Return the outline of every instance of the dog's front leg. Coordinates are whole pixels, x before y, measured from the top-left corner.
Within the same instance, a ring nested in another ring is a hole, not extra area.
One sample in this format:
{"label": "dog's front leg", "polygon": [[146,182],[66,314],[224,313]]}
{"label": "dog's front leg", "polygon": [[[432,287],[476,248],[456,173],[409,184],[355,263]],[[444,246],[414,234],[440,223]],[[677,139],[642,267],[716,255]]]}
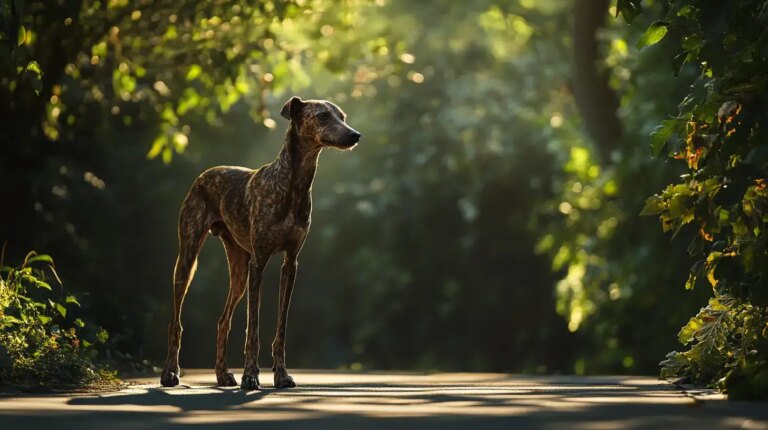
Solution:
{"label": "dog's front leg", "polygon": [[285,337],[289,305],[295,280],[297,268],[296,254],[287,252],[285,256],[281,270],[278,317],[276,335],[272,346],[274,381],[275,388],[292,388],[296,386],[294,379],[287,373],[285,362]]}
{"label": "dog's front leg", "polygon": [[253,255],[249,264],[248,297],[248,309],[245,354],[245,364],[243,376],[241,380],[241,388],[247,390],[255,390],[260,388],[258,379],[259,373],[258,359],[260,346],[258,329],[259,323],[259,315],[260,301],[263,273],[268,257]]}

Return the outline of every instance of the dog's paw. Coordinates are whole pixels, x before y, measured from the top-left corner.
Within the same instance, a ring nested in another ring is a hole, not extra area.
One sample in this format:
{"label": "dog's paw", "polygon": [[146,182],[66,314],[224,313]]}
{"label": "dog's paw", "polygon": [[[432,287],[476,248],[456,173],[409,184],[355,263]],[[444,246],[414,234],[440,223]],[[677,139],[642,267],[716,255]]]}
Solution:
{"label": "dog's paw", "polygon": [[274,387],[277,389],[295,388],[296,384],[293,379],[286,371],[275,373],[274,378]]}
{"label": "dog's paw", "polygon": [[179,376],[179,369],[170,370],[165,368],[161,376],[161,385],[165,387],[173,387],[179,385],[180,381]]}
{"label": "dog's paw", "polygon": [[232,372],[226,370],[224,371],[216,372],[217,382],[217,386],[237,386],[238,384]]}
{"label": "dog's paw", "polygon": [[244,390],[259,390],[260,388],[258,373],[251,373],[245,372],[243,375],[240,386]]}

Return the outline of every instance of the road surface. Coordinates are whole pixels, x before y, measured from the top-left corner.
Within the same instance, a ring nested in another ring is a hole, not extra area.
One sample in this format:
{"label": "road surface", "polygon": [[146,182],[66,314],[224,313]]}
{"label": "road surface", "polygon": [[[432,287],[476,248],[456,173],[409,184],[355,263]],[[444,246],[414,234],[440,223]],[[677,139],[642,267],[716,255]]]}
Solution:
{"label": "road surface", "polygon": [[576,428],[611,429],[655,428],[678,429],[768,429],[768,403],[727,401],[721,395],[706,391],[686,392],[652,378],[630,377],[530,376],[470,373],[415,374],[401,373],[349,373],[329,371],[293,371],[299,388],[279,391],[271,388],[271,372],[262,371],[263,390],[246,393],[236,388],[217,388],[212,370],[191,370],[183,376],[181,386],[169,389],[159,387],[157,377],[131,379],[132,386],[118,392],[84,394],[0,395],[0,430],[67,429],[163,429],[168,428],[269,429],[468,429],[473,430],[523,428],[571,429]]}

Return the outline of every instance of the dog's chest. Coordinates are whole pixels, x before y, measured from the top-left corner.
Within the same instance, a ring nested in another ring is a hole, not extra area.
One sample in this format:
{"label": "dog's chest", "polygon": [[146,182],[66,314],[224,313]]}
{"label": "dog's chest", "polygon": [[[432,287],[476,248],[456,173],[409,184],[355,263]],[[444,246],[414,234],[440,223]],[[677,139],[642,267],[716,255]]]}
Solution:
{"label": "dog's chest", "polygon": [[269,234],[279,243],[293,242],[297,240],[302,240],[306,235],[308,228],[308,222],[302,220],[297,217],[294,211],[289,211],[287,215],[281,220],[270,227]]}

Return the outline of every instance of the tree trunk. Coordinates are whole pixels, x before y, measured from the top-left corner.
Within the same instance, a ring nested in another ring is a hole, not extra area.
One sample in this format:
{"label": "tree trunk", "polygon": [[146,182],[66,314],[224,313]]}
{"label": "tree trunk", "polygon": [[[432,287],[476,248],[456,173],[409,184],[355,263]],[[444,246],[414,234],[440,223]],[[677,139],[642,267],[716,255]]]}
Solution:
{"label": "tree trunk", "polygon": [[585,124],[588,133],[594,142],[602,163],[610,161],[610,152],[616,148],[622,137],[622,125],[617,115],[618,100],[608,82],[608,72],[601,64],[603,60],[600,54],[597,32],[604,24],[608,9],[609,0],[575,0],[574,5],[573,46],[573,73],[570,87]]}

